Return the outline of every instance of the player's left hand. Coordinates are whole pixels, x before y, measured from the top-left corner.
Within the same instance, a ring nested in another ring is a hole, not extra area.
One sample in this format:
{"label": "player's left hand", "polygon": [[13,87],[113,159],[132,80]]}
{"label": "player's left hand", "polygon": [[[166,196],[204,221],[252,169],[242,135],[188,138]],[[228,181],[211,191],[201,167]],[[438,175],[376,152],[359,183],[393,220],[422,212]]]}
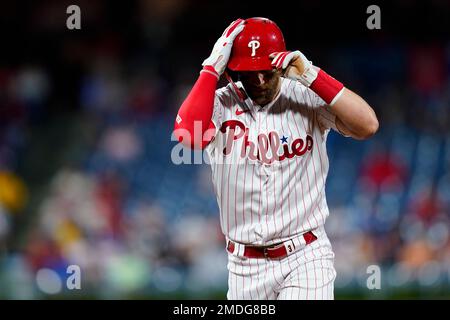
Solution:
{"label": "player's left hand", "polygon": [[317,75],[317,67],[313,66],[312,62],[307,59],[299,50],[291,52],[292,51],[278,52],[273,53],[269,56],[272,60],[272,67],[283,70],[283,76],[291,79],[298,80],[305,85],[309,87],[309,86],[315,79]]}
{"label": "player's left hand", "polygon": [[231,23],[225,30],[220,38],[216,42],[210,55],[202,64],[204,66],[212,66],[216,72],[219,76],[223,74],[225,70],[229,60],[231,53],[233,42],[238,35],[244,28],[245,20],[239,18]]}

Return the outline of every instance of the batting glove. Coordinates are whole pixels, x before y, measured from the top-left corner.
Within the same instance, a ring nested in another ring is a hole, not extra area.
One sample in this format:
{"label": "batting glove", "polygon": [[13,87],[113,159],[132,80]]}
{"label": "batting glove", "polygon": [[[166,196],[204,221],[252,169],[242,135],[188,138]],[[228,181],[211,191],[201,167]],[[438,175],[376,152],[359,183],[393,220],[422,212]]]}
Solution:
{"label": "batting glove", "polygon": [[329,105],[332,106],[337,101],[344,91],[344,85],[321,69],[315,66],[299,51],[292,52],[288,51],[286,52],[277,52],[270,55],[272,59],[272,66],[278,69],[282,69],[284,72],[284,76],[298,81],[313,91]]}
{"label": "batting glove", "polygon": [[284,76],[288,78],[300,81],[304,86],[310,87],[312,83],[317,77],[319,69],[312,64],[299,50],[291,52],[292,51],[278,52],[273,53],[269,56],[272,58],[272,66],[278,69],[282,69],[284,72]]}
{"label": "batting glove", "polygon": [[234,40],[237,36],[244,28],[244,19],[237,19],[230,24],[225,30],[220,38],[216,42],[210,55],[202,64],[202,66],[210,66],[214,69],[217,74],[216,76],[219,77],[225,70],[230,56],[233,43]]}

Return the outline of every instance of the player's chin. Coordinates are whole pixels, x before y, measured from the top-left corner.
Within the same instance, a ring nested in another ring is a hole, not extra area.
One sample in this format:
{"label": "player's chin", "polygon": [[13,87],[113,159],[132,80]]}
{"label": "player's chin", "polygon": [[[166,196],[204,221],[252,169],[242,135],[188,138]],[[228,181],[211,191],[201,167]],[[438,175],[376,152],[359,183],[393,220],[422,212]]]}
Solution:
{"label": "player's chin", "polygon": [[255,93],[255,91],[253,94],[249,94],[252,99],[256,104],[261,105],[265,105],[269,103],[273,100],[274,96],[274,92],[271,91],[273,90],[267,89],[265,90],[261,90]]}

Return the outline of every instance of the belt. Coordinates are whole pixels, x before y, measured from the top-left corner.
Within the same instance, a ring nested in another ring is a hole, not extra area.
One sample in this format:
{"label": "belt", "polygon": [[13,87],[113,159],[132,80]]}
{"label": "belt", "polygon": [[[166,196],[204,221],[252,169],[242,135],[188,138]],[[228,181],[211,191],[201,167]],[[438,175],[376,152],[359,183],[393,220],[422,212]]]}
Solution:
{"label": "belt", "polygon": [[240,255],[249,258],[259,258],[280,259],[285,257],[293,253],[299,249],[303,246],[307,245],[313,242],[318,238],[314,235],[312,231],[308,231],[300,236],[300,237],[288,240],[281,243],[268,246],[262,246],[246,245],[238,243],[228,240],[227,247],[227,251],[233,254]]}

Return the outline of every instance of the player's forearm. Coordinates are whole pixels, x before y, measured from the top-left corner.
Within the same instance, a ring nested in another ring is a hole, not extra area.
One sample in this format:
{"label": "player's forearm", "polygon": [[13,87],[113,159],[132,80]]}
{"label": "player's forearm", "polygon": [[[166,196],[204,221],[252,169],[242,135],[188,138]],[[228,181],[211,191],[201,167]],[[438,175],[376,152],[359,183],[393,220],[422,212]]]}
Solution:
{"label": "player's forearm", "polygon": [[335,102],[331,108],[330,111],[334,113],[337,117],[336,122],[338,129],[356,139],[367,139],[377,132],[379,125],[378,120],[374,111],[364,99],[346,87],[342,94]]}
{"label": "player's forearm", "polygon": [[336,116],[336,126],[343,134],[351,136],[357,139],[365,139],[373,135],[378,129],[379,124],[374,111],[363,99],[344,86],[341,82],[329,75],[323,70],[312,64],[299,50],[292,52],[291,51],[274,53],[271,55],[273,67],[284,69],[285,76],[299,81],[304,85],[313,91],[327,104],[331,106],[331,110]]}
{"label": "player's forearm", "polygon": [[195,149],[200,149],[205,147],[209,141],[211,137],[206,137],[205,132],[212,127],[211,121],[213,110],[215,92],[218,80],[218,76],[211,68],[205,67],[187,97],[184,101],[179,110],[176,119],[174,127],[174,133],[177,139],[185,145]]}
{"label": "player's forearm", "polygon": [[215,132],[215,127],[212,121],[216,86],[220,75],[224,73],[231,53],[233,42],[236,37],[244,28],[244,19],[237,19],[226,28],[221,37],[217,40],[209,57],[203,61],[202,66],[204,66],[199,78],[186,99],[181,106],[176,118],[174,136],[185,145],[192,148],[199,149],[206,147],[213,137]]}
{"label": "player's forearm", "polygon": [[360,140],[370,138],[378,129],[378,121],[374,111],[367,103],[367,102],[358,95],[347,88],[340,82],[322,70],[318,70],[317,77],[312,73],[314,79],[309,87],[325,101],[325,102],[331,106],[330,110],[336,115],[336,127],[344,134]]}

